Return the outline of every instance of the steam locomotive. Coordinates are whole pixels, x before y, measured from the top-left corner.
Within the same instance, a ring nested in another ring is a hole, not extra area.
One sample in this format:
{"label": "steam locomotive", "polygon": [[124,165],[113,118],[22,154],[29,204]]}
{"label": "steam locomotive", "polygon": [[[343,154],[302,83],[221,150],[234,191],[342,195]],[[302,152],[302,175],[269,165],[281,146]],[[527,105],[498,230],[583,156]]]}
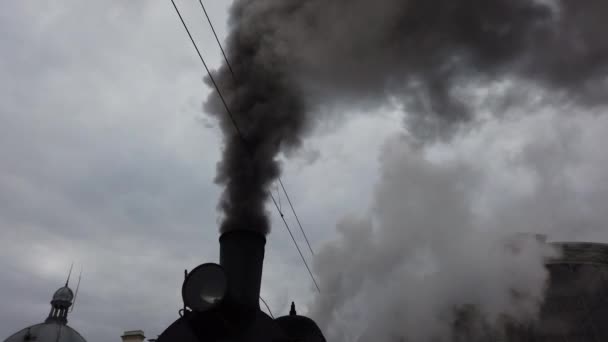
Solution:
{"label": "steam locomotive", "polygon": [[213,341],[256,342],[260,341],[271,342],[326,342],[325,338],[317,325],[312,319],[297,314],[293,302],[289,315],[273,319],[260,309],[259,302],[265,243],[265,237],[257,232],[241,230],[223,233],[220,237],[220,264],[205,263],[187,273],[182,288],[184,307],[180,312],[181,317],[172,324],[158,337],[157,342],[192,342]]}

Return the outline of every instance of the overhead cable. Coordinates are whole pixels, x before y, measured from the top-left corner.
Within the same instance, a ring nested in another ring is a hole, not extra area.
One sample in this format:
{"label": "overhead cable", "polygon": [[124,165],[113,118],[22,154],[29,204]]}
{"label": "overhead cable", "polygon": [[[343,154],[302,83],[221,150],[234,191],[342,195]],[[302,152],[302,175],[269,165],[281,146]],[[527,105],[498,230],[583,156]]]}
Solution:
{"label": "overhead cable", "polygon": [[[231,111],[217,84],[200,51],[178,8],[173,0],[170,0],[193,46],[209,77],[236,131],[244,145],[251,154],[253,153],[250,148],[237,123],[234,116]],[[297,243],[285,218],[283,213],[280,209],[277,202],[271,192],[268,193],[280,215],[285,227],[289,233],[299,254],[318,292],[320,292],[320,289],[308,264]]]}
{"label": "overhead cable", "polygon": [[[232,76],[234,82],[238,81],[237,80],[235,73],[228,58],[222,45],[219,39],[213,24],[204,5],[202,0],[199,0],[200,5],[210,27],[212,31],[216,41],[222,53],[223,57],[228,69]],[[297,214],[284,185],[280,176],[279,175],[278,181],[288,201],[288,203],[295,218],[301,232],[312,255],[314,255],[314,251],[311,247],[310,243]],[[280,198],[279,203],[280,205]]]}

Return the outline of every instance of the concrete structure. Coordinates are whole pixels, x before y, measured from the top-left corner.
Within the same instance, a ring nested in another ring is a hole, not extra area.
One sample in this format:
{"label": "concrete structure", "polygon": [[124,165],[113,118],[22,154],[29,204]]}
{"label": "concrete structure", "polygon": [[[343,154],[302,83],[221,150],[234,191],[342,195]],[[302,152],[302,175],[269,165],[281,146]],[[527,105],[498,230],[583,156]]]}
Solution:
{"label": "concrete structure", "polygon": [[121,337],[122,338],[122,342],[144,342],[145,338],[144,332],[141,330],[133,330],[131,331],[125,331]]}
{"label": "concrete structure", "polygon": [[143,330],[130,330],[128,331],[124,331],[122,335],[121,336],[122,342],[141,342],[145,341],[150,342],[155,342],[156,340],[155,338],[145,339],[145,335]]}
{"label": "concrete structure", "polygon": [[595,243],[568,243],[554,243],[562,252],[562,257],[551,261],[547,264],[550,274],[550,284],[548,288],[544,305],[542,309],[540,322],[529,330],[534,334],[535,341],[552,341],[557,340],[580,341],[608,341],[608,245]]}
{"label": "concrete structure", "polygon": [[453,341],[482,341],[486,342],[507,341],[519,342],[534,341],[598,342],[608,340],[608,245],[596,243],[564,242],[550,244],[561,252],[560,256],[546,263],[550,278],[538,321],[530,324],[517,325],[505,320],[503,333],[498,333],[478,322],[484,322],[474,308],[470,307],[461,310],[455,323],[456,336]]}

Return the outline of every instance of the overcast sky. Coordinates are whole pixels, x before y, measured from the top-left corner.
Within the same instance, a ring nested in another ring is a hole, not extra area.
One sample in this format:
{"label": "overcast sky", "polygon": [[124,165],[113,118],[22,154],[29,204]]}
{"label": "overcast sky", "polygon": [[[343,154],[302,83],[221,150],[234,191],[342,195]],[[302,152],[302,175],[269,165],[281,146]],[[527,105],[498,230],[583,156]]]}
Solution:
{"label": "overcast sky", "polygon": [[[71,261],[75,263],[74,287],[79,267],[85,268],[75,311],[69,315],[69,324],[91,342],[118,341],[123,330],[142,329],[152,338],[178,317],[183,270],[205,262],[218,260],[217,200],[221,190],[213,182],[222,141],[215,122],[202,112],[202,103],[210,90],[203,83],[204,71],[169,1],[97,1],[60,0],[43,2],[26,0],[3,3],[0,12],[0,39],[2,46],[0,65],[0,277],[0,339],[46,318],[52,293],[64,283]],[[513,231],[529,230],[549,233],[552,239],[608,241],[605,231],[606,214],[603,208],[608,198],[608,156],[603,149],[608,123],[599,108],[572,116],[579,108],[540,109],[526,107],[500,121],[488,120],[452,142],[425,150],[424,157],[436,163],[453,159],[475,167],[481,176],[474,195],[481,218],[499,218]],[[372,204],[380,167],[379,158],[386,139],[402,131],[402,120],[395,111],[380,108],[368,114],[349,107],[348,120],[321,122],[299,153],[284,160],[284,181],[315,250],[337,238],[335,226],[344,216],[364,214]],[[262,293],[276,315],[286,314],[291,300],[301,303],[303,312],[314,297],[313,285],[275,212],[267,245]],[[216,67],[222,57],[195,1],[178,1],[205,57]],[[227,2],[208,1],[209,11],[220,37],[226,36]],[[521,119],[521,112],[538,111],[536,116]]]}
{"label": "overcast sky", "polygon": [[[79,330],[89,341],[116,341],[125,329],[142,329],[152,338],[177,318],[183,270],[207,261],[218,261],[218,230],[216,204],[220,190],[213,182],[220,149],[220,132],[202,112],[202,104],[209,90],[203,83],[204,72],[170,2],[129,1],[89,2],[63,0],[42,3],[35,1],[8,2],[2,5],[0,24],[3,57],[0,63],[0,211],[2,282],[0,318],[0,337],[5,337],[27,325],[45,320],[52,293],[64,283],[71,261],[75,262],[74,286],[80,266],[84,268],[81,290],[69,324]],[[380,120],[358,119],[340,127],[341,134],[335,134],[334,124],[328,122],[305,147],[303,153],[287,162],[286,184],[314,248],[332,235],[334,222],[347,210],[363,210],[369,203],[362,194],[370,193],[376,167],[374,160],[384,132],[396,131],[395,119],[389,116]],[[276,221],[268,241],[263,293],[276,315],[287,312],[289,301],[309,302],[313,287],[285,229]],[[217,66],[221,55],[195,1],[179,1],[180,6],[206,58]],[[228,3],[213,1],[208,9],[220,36],[225,36]],[[358,139],[342,140],[356,134]]]}

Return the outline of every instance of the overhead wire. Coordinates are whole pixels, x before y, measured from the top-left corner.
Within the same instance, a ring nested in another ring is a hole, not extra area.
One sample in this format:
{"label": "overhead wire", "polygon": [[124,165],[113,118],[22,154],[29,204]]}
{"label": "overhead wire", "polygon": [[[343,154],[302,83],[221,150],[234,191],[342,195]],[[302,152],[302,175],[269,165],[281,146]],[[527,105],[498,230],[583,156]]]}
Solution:
{"label": "overhead wire", "polygon": [[314,256],[314,252],[312,248],[305,232],[301,223],[288,194],[280,177],[278,177],[278,181],[283,191],[294,216],[305,239],[307,245],[312,255]]}
{"label": "overhead wire", "polygon": [[[284,223],[295,246],[302,259],[307,270],[311,277],[316,288],[319,293],[321,292],[318,284],[312,273],[311,269],[309,267],[307,262],[306,262],[302,252],[301,251],[298,244],[297,243],[293,234],[289,228],[288,224],[285,218],[283,213],[279,210],[280,216],[281,218]],[[271,198],[276,207],[278,208],[278,206],[274,196],[271,195]]]}
{"label": "overhead wire", "polygon": [[281,196],[280,191],[278,187],[278,185],[276,188],[277,192],[277,196],[278,200],[279,208],[282,209]]}
{"label": "overhead wire", "polygon": [[259,298],[263,303],[267,309],[269,314],[272,319],[275,319],[269,306],[265,300],[260,296],[259,297]]}
{"label": "overhead wire", "polygon": [[[213,24],[204,5],[202,0],[199,0],[200,5],[210,27],[217,43],[222,53],[225,62],[232,77],[233,81],[237,81],[236,76],[229,60],[228,59],[224,49],[219,39]],[[306,234],[288,194],[280,176],[277,179],[287,199],[289,205],[298,225],[301,232],[312,255],[314,256],[314,252]]]}
{"label": "overhead wire", "polygon": [[69,312],[71,313],[74,310],[78,294],[82,276],[83,268],[81,264],[80,274],[79,272],[79,274],[78,281],[71,307]]}
{"label": "overhead wire", "polygon": [[199,0],[200,5],[207,20],[218,45],[226,62],[231,74],[232,74],[234,80],[236,81],[234,78],[234,73],[232,69],[231,65],[228,61],[227,55],[226,54],[215,30],[210,18],[202,1],[203,0]]}
{"label": "overhead wire", "polygon": [[238,134],[243,140],[243,136],[236,122],[234,117],[221,93],[220,89],[213,76],[205,61],[186,24],[178,8],[173,0],[170,0],[182,24],[194,47],[206,71],[209,76],[212,83],[232,122]]}
{"label": "overhead wire", "polygon": [[[176,4],[174,0],[170,0],[188,36],[213,85],[230,119],[237,133],[244,145],[251,154],[254,154],[250,147],[240,129],[233,114],[221,92],[218,85],[202,55]],[[271,191],[269,195],[283,222],[292,239],[297,250],[318,292],[320,293],[320,289],[316,280],[311,270],[292,233],[288,223],[285,218],[283,213],[279,207]]]}

